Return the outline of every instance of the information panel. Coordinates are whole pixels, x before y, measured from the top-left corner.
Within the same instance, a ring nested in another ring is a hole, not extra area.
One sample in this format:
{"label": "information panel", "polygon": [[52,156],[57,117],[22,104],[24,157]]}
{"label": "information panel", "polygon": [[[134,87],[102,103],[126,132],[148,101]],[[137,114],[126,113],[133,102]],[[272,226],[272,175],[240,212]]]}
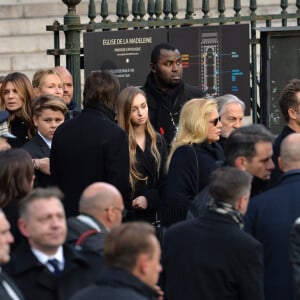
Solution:
{"label": "information panel", "polygon": [[169,29],[169,42],[177,47],[181,52],[183,60],[184,74],[184,80],[204,90],[207,95],[216,96],[227,94],[234,94],[246,103],[246,114],[250,113],[250,75],[249,68],[250,64],[249,41],[249,26],[246,24],[234,25],[173,28]]}
{"label": "information panel", "polygon": [[246,115],[250,112],[249,37],[249,26],[246,24],[236,25],[212,26],[202,26],[171,28],[128,30],[93,32],[84,34],[84,58],[85,78],[91,71],[102,70],[111,70],[120,80],[121,88],[131,85],[139,86],[143,85],[150,70],[150,58],[153,47],[158,44],[168,42],[178,48],[182,55],[183,66],[184,70],[183,75],[184,81],[204,90],[207,95],[216,96],[230,93],[236,95],[246,103]]}
{"label": "information panel", "polygon": [[139,86],[143,85],[150,70],[150,59],[152,48],[159,43],[167,43],[167,29],[143,29],[139,30],[127,30],[84,33],[84,57],[85,79],[91,71],[102,70],[110,70],[119,78],[121,87],[122,88],[130,85]]}

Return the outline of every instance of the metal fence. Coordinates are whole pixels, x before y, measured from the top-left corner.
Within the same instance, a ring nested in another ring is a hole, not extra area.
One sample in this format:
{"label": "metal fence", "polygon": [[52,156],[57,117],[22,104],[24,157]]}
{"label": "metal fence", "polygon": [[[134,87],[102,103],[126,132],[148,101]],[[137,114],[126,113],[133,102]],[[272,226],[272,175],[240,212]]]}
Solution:
{"label": "metal fence", "polygon": [[[81,97],[81,87],[80,70],[83,65],[84,53],[84,49],[80,47],[80,38],[82,32],[132,29],[168,27],[193,26],[198,25],[204,26],[215,25],[248,23],[251,29],[250,32],[249,43],[251,54],[250,68],[251,76],[251,105],[253,122],[257,123],[259,119],[259,103],[258,99],[259,91],[258,87],[259,81],[258,76],[259,64],[257,60],[257,53],[260,42],[257,31],[257,27],[272,27],[274,23],[283,27],[288,27],[290,22],[293,26],[300,26],[300,0],[296,0],[295,3],[289,6],[288,0],[281,0],[278,4],[279,12],[274,14],[258,14],[259,8],[256,0],[249,0],[248,15],[241,15],[242,7],[241,0],[233,0],[233,7],[225,7],[225,0],[218,0],[216,11],[210,10],[210,0],[202,0],[202,5],[201,12],[195,12],[193,0],[186,0],[185,11],[185,16],[181,18],[178,17],[179,12],[177,0],[148,0],[146,6],[146,1],[142,0],[132,0],[131,5],[131,14],[129,10],[129,4],[127,0],[117,0],[116,5],[115,15],[109,15],[108,4],[107,0],[97,1],[100,5],[100,22],[94,22],[97,17],[96,10],[96,5],[94,0],[90,0],[88,4],[88,14],[89,22],[85,24],[81,24],[80,16],[76,14],[76,7],[82,0],[62,0],[63,3],[67,5],[67,13],[64,17],[64,24],[61,24],[57,21],[47,27],[46,31],[52,31],[54,35],[54,49],[48,49],[47,54],[54,56],[54,61],[55,65],[60,65],[60,55],[66,55],[66,65],[72,74],[74,81],[74,100],[79,104]],[[60,42],[60,34],[62,31],[65,35],[65,47],[61,49]],[[226,10],[233,11],[233,15],[229,16],[226,14]],[[201,17],[194,17],[200,15]]]}

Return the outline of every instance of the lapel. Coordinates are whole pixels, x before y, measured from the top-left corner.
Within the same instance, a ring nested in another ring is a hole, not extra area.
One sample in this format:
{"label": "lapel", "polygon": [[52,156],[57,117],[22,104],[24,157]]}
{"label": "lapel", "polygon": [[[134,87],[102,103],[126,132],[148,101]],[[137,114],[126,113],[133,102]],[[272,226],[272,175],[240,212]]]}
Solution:
{"label": "lapel", "polygon": [[25,242],[19,246],[16,250],[13,256],[12,260],[14,260],[14,271],[11,275],[12,277],[16,276],[16,278],[23,276],[22,273],[27,273],[29,277],[31,273],[35,273],[34,277],[36,281],[36,285],[44,287],[47,289],[53,290],[55,291],[57,287],[57,281],[56,277],[52,274],[46,266],[40,263],[32,252],[29,245],[27,241],[23,241]]}
{"label": "lapel", "polygon": [[151,148],[151,144],[150,137],[146,136],[146,142],[145,149],[143,152],[139,146],[137,146],[137,150],[136,153],[138,164],[138,168],[142,174],[154,179],[156,178],[156,166],[155,161],[150,149]]}
{"label": "lapel", "polygon": [[36,142],[39,147],[41,154],[45,154],[40,157],[50,157],[50,148],[48,146],[40,136],[38,133],[35,137],[36,138]]}
{"label": "lapel", "polygon": [[[16,294],[19,298],[21,300],[25,299],[24,298],[21,293],[20,291],[13,281],[2,271],[0,273],[0,282],[2,279],[4,280],[9,284],[12,289]],[[2,285],[1,283],[0,286],[0,299],[2,300],[11,299],[7,292]]]}

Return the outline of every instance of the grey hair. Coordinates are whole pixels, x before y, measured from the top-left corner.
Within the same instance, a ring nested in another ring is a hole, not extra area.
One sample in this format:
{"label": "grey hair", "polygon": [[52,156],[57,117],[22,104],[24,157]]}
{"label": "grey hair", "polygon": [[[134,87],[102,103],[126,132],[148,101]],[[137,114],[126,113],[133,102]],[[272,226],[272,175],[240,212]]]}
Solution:
{"label": "grey hair", "polygon": [[220,116],[222,116],[224,114],[226,105],[227,105],[230,103],[235,103],[241,105],[241,106],[244,112],[245,110],[245,103],[236,96],[232,94],[225,94],[225,95],[217,97],[216,100],[216,101],[218,105],[218,111]]}

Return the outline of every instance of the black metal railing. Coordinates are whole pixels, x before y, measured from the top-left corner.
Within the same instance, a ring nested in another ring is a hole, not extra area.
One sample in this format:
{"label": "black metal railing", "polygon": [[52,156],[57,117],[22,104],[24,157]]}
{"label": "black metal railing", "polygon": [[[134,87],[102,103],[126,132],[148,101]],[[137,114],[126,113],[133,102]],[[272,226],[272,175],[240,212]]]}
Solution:
{"label": "black metal railing", "polygon": [[[218,4],[216,10],[210,10],[210,0],[202,0],[202,7],[201,11],[195,13],[194,4],[194,0],[186,0],[185,13],[183,18],[178,17],[179,12],[177,0],[148,0],[146,5],[146,1],[142,0],[132,0],[131,13],[129,11],[129,4],[127,0],[118,0],[116,3],[115,15],[111,15],[113,18],[113,22],[109,17],[108,0],[97,1],[100,5],[100,22],[96,21],[97,16],[96,11],[96,5],[94,0],[90,0],[88,6],[88,12],[89,22],[85,24],[81,23],[80,18],[76,13],[76,7],[82,0],[62,0],[67,6],[68,10],[64,18],[64,25],[56,21],[51,25],[47,26],[46,30],[54,32],[54,49],[48,49],[47,54],[54,56],[55,65],[60,65],[60,55],[65,55],[67,68],[71,71],[74,81],[74,100],[79,103],[81,98],[81,81],[80,77],[81,59],[84,54],[84,50],[80,46],[80,36],[82,31],[99,31],[150,28],[202,25],[204,26],[215,25],[249,23],[251,28],[249,40],[249,44],[251,47],[251,103],[253,122],[257,122],[259,118],[258,102],[258,74],[259,66],[257,60],[257,48],[260,42],[257,36],[257,27],[272,27],[274,21],[279,22],[282,27],[288,27],[288,20],[290,20],[293,26],[300,26],[300,0],[296,0],[294,4],[288,5],[288,0],[281,0],[277,7],[281,9],[280,13],[266,14],[257,14],[258,6],[256,0],[249,0],[248,15],[241,15],[242,8],[241,0],[234,0],[233,7],[234,14],[231,16],[226,15],[226,11],[225,0],[218,0]],[[65,48],[60,48],[60,32],[64,32],[65,36]],[[203,17],[194,17],[199,15]]]}

